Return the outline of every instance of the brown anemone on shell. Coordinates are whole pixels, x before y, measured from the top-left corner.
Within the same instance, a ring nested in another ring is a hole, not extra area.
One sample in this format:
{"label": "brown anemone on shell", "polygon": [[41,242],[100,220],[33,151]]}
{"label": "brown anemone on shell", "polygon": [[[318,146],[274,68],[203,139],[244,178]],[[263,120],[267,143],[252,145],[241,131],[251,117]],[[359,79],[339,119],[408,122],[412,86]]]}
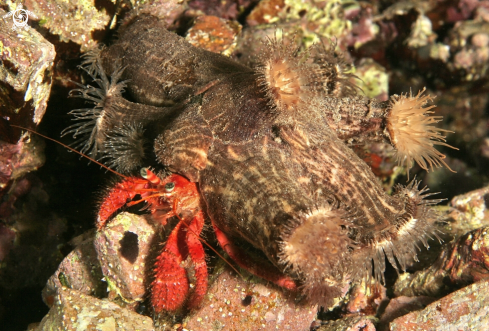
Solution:
{"label": "brown anemone on shell", "polygon": [[273,39],[269,39],[266,44],[267,48],[261,59],[262,64],[257,69],[259,75],[258,82],[263,89],[270,101],[270,106],[281,111],[285,111],[296,108],[306,93],[308,81],[307,76],[301,74],[304,64],[304,57],[297,54],[299,49],[290,44],[285,44],[282,39],[277,39],[276,35]]}
{"label": "brown anemone on shell", "polygon": [[295,228],[293,224],[289,232],[282,237],[280,256],[281,262],[303,278],[302,291],[310,301],[326,306],[331,303],[327,301],[342,294],[337,290],[345,286],[340,284],[347,284],[351,274],[351,251],[355,249],[355,243],[348,236],[348,225],[344,219],[344,212],[340,209],[335,209],[329,205],[299,216],[293,223],[300,223]]}
{"label": "brown anemone on shell", "polygon": [[[357,257],[358,261],[364,261],[364,270],[367,270],[367,277],[373,274],[376,279],[385,283],[384,274],[386,267],[385,257],[396,270],[406,271],[410,260],[419,261],[417,257],[417,252],[421,251],[420,242],[425,248],[429,249],[428,239],[437,239],[440,243],[442,240],[436,232],[441,232],[433,227],[433,222],[438,218],[438,214],[431,206],[436,205],[445,199],[426,199],[439,193],[426,193],[430,190],[426,187],[422,189],[418,188],[420,182],[414,179],[406,186],[399,184],[395,187],[395,192],[393,196],[401,201],[405,204],[404,211],[393,221],[391,225],[375,233],[375,235],[365,242],[368,247],[361,253]],[[359,274],[355,277],[362,277],[365,275]]]}
{"label": "brown anemone on shell", "polygon": [[144,137],[144,133],[145,129],[141,123],[133,123],[129,122],[113,129],[106,134],[106,139],[104,143],[104,151],[110,151],[110,153],[105,153],[101,159],[107,159],[106,164],[111,168],[115,169],[120,172],[128,173],[142,167],[145,154],[145,144],[147,143]]}
{"label": "brown anemone on shell", "polygon": [[266,41],[264,53],[259,57],[260,64],[256,67],[257,81],[268,99],[270,108],[277,111],[286,117],[281,117],[282,121],[302,107],[310,107],[310,102],[315,98],[336,97],[340,98],[355,96],[359,89],[354,83],[356,76],[351,73],[351,66],[342,55],[335,51],[336,43],[332,42],[322,41],[304,50],[300,50],[292,41],[288,42],[276,35]]}
{"label": "brown anemone on shell", "polygon": [[435,148],[434,145],[440,145],[455,149],[458,149],[447,144],[445,136],[442,135],[443,132],[447,133],[451,131],[435,127],[432,125],[441,121],[443,116],[429,116],[435,112],[431,111],[436,105],[425,107],[426,103],[434,99],[429,95],[423,95],[425,88],[415,96],[411,95],[392,96],[391,101],[391,111],[387,118],[387,128],[391,141],[397,152],[397,159],[400,165],[406,164],[409,174],[409,170],[413,165],[413,160],[422,168],[427,171],[431,168],[444,166],[454,173],[444,160],[446,156]]}

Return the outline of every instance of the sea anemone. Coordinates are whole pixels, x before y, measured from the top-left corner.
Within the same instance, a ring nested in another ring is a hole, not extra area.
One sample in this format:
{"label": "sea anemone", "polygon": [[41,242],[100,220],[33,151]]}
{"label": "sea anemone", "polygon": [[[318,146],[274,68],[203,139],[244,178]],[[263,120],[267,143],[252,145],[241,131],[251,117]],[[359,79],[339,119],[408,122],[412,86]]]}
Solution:
{"label": "sea anemone", "polygon": [[145,146],[144,129],[142,123],[128,123],[130,124],[125,124],[120,127],[116,127],[108,132],[104,144],[105,155],[100,159],[108,159],[107,165],[122,173],[128,173],[142,166],[142,163],[145,156]]}
{"label": "sea anemone", "polygon": [[358,245],[363,246],[359,254],[353,258],[363,264],[365,268],[358,268],[354,277],[361,278],[366,275],[362,273],[366,271],[367,277],[373,274],[376,279],[385,283],[384,274],[386,266],[385,257],[395,269],[405,271],[409,262],[413,260],[418,261],[416,252],[422,250],[418,243],[422,243],[425,248],[429,248],[428,239],[432,239],[437,238],[439,242],[443,242],[437,234],[437,229],[433,227],[433,222],[438,218],[438,214],[431,206],[443,201],[445,199],[425,199],[438,193],[425,193],[430,190],[425,187],[422,190],[418,189],[419,181],[413,180],[406,186],[398,184],[395,188],[394,197],[404,202],[404,211],[393,221],[391,225],[377,232],[368,239],[365,238],[358,240],[363,242]]}
{"label": "sea anemone", "polygon": [[327,47],[323,42],[315,44],[302,52],[292,41],[286,42],[283,38],[279,39],[276,34],[273,38],[267,40],[265,51],[259,60],[260,64],[256,69],[258,76],[257,80],[267,97],[270,107],[282,114],[286,114],[291,111],[296,111],[304,107],[310,107],[309,103],[315,98],[321,98],[332,96],[341,98],[356,95],[358,88],[353,82],[354,75],[349,72],[350,66],[344,58],[335,51],[336,44],[332,42]]}
{"label": "sea anemone", "polygon": [[307,92],[308,76],[301,73],[304,69],[304,56],[299,56],[299,48],[290,43],[286,44],[283,39],[278,40],[276,34],[273,39],[268,39],[266,44],[267,48],[260,60],[261,64],[257,68],[259,85],[262,86],[270,102],[271,107],[280,111],[294,110]]}
{"label": "sea anemone", "polygon": [[73,134],[73,138],[77,139],[73,144],[75,148],[80,148],[81,152],[96,158],[100,151],[103,151],[103,146],[105,139],[105,130],[112,125],[108,124],[113,121],[113,106],[112,101],[121,95],[124,90],[127,81],[119,81],[123,72],[124,68],[116,70],[111,76],[109,80],[102,67],[100,59],[94,64],[88,65],[83,68],[93,79],[99,87],[98,88],[90,85],[85,86],[75,83],[82,88],[70,91],[70,96],[80,97],[89,101],[96,105],[92,108],[75,109],[69,112],[75,116],[74,120],[79,122],[68,127],[62,131],[61,136],[69,134]]}
{"label": "sea anemone", "polygon": [[392,145],[396,148],[398,164],[402,165],[406,164],[409,175],[409,170],[413,165],[414,160],[423,170],[433,170],[433,167],[440,167],[443,165],[451,171],[454,172],[443,160],[447,157],[433,146],[440,145],[456,149],[458,149],[447,144],[442,132],[453,132],[443,129],[431,125],[442,121],[442,116],[429,116],[435,112],[429,111],[435,107],[434,105],[423,107],[428,101],[432,101],[432,97],[428,95],[423,95],[425,88],[415,96],[411,95],[392,96],[391,101],[391,110],[387,117],[387,129]]}
{"label": "sea anemone", "polygon": [[283,264],[294,273],[299,274],[303,279],[302,291],[312,302],[328,306],[333,298],[341,296],[339,289],[344,287],[350,278],[349,274],[351,270],[351,251],[355,249],[355,244],[348,236],[348,224],[344,219],[345,213],[340,209],[336,209],[328,205],[310,212],[302,214],[295,218],[291,223],[290,230],[285,233],[280,244],[280,259]]}

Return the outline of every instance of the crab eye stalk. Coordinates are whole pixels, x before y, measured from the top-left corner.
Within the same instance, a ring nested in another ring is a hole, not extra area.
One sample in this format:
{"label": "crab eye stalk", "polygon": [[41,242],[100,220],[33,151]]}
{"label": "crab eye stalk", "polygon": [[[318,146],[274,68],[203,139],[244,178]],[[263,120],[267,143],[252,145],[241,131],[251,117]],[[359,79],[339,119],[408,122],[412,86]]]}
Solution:
{"label": "crab eye stalk", "polygon": [[174,182],[170,182],[166,184],[165,185],[165,190],[168,194],[169,193],[173,191],[175,187],[175,183]]}
{"label": "crab eye stalk", "polygon": [[150,170],[146,167],[144,167],[140,169],[140,173],[141,177],[144,177],[142,178],[147,179],[148,175],[148,170]]}

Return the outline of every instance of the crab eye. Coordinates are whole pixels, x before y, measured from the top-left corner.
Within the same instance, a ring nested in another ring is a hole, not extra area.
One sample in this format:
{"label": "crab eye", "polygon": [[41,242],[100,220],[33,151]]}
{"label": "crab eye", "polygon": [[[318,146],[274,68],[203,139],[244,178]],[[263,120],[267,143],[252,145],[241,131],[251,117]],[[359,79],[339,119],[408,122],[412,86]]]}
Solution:
{"label": "crab eye", "polygon": [[148,175],[147,177],[148,168],[144,167],[140,169],[140,173],[141,177],[144,177],[142,178],[147,179]]}
{"label": "crab eye", "polygon": [[170,182],[166,184],[165,185],[165,191],[167,192],[171,192],[173,191],[175,187],[175,183],[174,182]]}

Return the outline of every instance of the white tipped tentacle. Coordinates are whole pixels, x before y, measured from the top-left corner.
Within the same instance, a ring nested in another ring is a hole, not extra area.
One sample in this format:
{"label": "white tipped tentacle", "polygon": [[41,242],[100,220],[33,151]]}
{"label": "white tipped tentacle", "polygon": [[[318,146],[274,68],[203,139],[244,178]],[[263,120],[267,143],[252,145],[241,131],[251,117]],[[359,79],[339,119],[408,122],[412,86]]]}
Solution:
{"label": "white tipped tentacle", "polygon": [[108,132],[106,136],[106,140],[104,144],[104,156],[100,159],[108,159],[107,165],[122,173],[129,173],[142,166],[145,155],[145,146],[144,129],[142,123],[130,123],[116,127]]}
{"label": "white tipped tentacle", "polygon": [[96,63],[83,68],[93,79],[98,86],[97,88],[91,85],[84,86],[78,83],[75,83],[81,88],[70,91],[70,96],[79,97],[87,100],[96,105],[92,108],[85,108],[72,110],[68,113],[74,115],[74,120],[78,122],[70,126],[62,131],[61,136],[72,134],[75,140],[74,144],[75,148],[80,148],[81,152],[96,158],[99,152],[103,150],[103,146],[105,139],[104,129],[109,126],[108,122],[112,122],[109,101],[111,98],[120,96],[126,86],[127,81],[119,81],[125,68],[121,68],[113,72],[110,78],[105,74],[99,58]]}
{"label": "white tipped tentacle", "polygon": [[391,97],[391,111],[387,119],[387,128],[392,145],[396,148],[397,154],[397,159],[400,165],[406,164],[408,175],[414,161],[422,168],[427,171],[436,167],[444,166],[451,171],[454,172],[445,162],[445,155],[436,149],[435,145],[445,146],[454,149],[456,148],[447,144],[445,136],[441,133],[450,133],[451,131],[435,127],[431,125],[442,121],[442,116],[431,116],[434,105],[426,107],[424,106],[434,98],[428,95],[423,95],[425,88],[415,96],[411,94]]}

